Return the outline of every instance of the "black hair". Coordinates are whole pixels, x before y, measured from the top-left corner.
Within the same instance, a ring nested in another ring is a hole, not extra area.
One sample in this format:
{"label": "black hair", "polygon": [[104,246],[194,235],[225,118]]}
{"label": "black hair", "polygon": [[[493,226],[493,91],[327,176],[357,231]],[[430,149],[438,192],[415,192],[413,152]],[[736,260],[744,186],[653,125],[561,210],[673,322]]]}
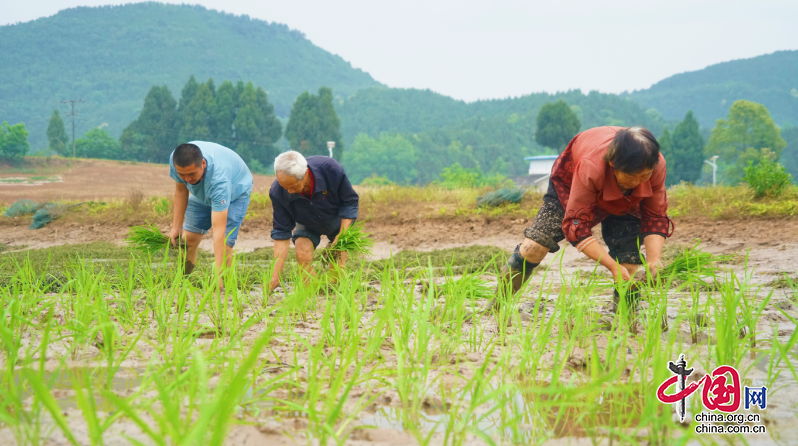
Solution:
{"label": "black hair", "polygon": [[615,170],[629,174],[635,174],[647,169],[654,169],[657,165],[659,160],[660,146],[653,134],[648,130],[642,127],[632,127],[624,129],[618,131],[610,144],[604,157],[604,161],[612,162]]}
{"label": "black hair", "polygon": [[173,153],[173,161],[175,166],[183,167],[196,166],[202,166],[203,156],[199,147],[193,144],[186,143],[178,146]]}

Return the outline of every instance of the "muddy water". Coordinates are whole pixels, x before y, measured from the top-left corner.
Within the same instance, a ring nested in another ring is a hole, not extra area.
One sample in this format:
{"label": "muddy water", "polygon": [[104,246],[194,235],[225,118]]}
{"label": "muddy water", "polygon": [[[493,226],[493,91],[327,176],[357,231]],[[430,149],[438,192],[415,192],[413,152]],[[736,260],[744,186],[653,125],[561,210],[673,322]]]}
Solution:
{"label": "muddy water", "polygon": [[[76,395],[76,388],[85,388],[88,384],[94,392],[94,399],[98,410],[111,413],[117,409],[105,398],[98,394],[97,389],[108,388],[108,376],[104,367],[73,367],[44,372],[42,377],[44,382],[48,383],[54,397],[62,409],[77,408]],[[114,393],[125,396],[133,392],[142,384],[145,370],[141,368],[129,368],[119,368],[111,378],[110,388]],[[32,390],[28,389],[23,393],[28,397],[33,395]],[[15,378],[17,382],[21,382],[20,370]]]}

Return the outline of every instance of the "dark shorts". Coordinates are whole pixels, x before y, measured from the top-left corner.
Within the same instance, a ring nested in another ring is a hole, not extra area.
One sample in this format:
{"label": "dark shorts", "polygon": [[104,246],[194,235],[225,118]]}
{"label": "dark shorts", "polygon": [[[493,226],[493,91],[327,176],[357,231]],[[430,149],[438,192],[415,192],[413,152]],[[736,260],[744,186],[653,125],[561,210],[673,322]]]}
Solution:
{"label": "dark shorts", "polygon": [[[602,221],[602,236],[609,250],[609,255],[620,263],[635,264],[643,264],[640,256],[639,247],[643,245],[643,239],[640,229],[641,222],[639,218],[628,214],[619,216],[611,215]],[[558,243],[565,239],[562,228],[565,212],[550,181],[548,191],[543,198],[544,203],[538,212],[531,225],[524,230],[524,236],[548,248],[552,252],[557,252],[560,248]]]}
{"label": "dark shorts", "polygon": [[[313,244],[314,249],[317,248],[321,241],[321,236],[324,235],[328,238],[329,242],[333,241],[340,231],[340,223],[339,225],[339,229],[329,234],[322,234],[313,230],[312,230],[301,224],[297,223],[292,235],[292,240],[295,246],[296,244],[296,239],[301,237],[302,238],[308,238]],[[352,224],[353,224],[357,221],[355,219]]]}

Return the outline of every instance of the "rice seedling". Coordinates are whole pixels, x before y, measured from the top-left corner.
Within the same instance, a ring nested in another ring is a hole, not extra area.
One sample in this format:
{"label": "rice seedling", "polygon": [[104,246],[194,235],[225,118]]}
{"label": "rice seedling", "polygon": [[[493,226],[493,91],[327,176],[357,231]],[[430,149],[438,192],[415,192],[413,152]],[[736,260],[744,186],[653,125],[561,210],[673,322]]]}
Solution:
{"label": "rice seedling", "polygon": [[169,237],[161,233],[160,229],[155,225],[147,222],[147,225],[136,226],[130,227],[126,241],[131,248],[141,252],[152,254],[169,248],[170,242]]}
{"label": "rice seedling", "polygon": [[365,232],[361,223],[356,222],[338,234],[336,243],[329,246],[322,251],[321,256],[324,263],[330,263],[337,259],[341,252],[346,252],[352,255],[370,255],[374,243],[373,239],[369,238],[370,234]]}
{"label": "rice seedling", "polygon": [[[57,435],[69,444],[224,444],[247,424],[297,444],[339,444],[366,436],[371,417],[394,427],[406,443],[431,444],[537,444],[560,437],[587,437],[591,443],[669,444],[701,441],[692,428],[673,421],[671,408],[659,402],[653,389],[670,376],[667,364],[684,352],[692,363],[708,370],[724,362],[750,372],[752,351],[768,352],[767,383],[780,386],[798,384],[794,351],[798,335],[768,337],[761,324],[770,293],[759,290],[747,269],[728,270],[696,251],[685,252],[681,265],[642,287],[640,308],[606,311],[614,285],[609,278],[591,271],[565,275],[556,261],[539,271],[527,286],[492,313],[482,312],[495,291],[491,275],[503,258],[488,250],[472,256],[471,248],[462,252],[412,253],[377,262],[354,262],[331,284],[325,275],[306,281],[299,269],[288,270],[279,294],[264,296],[261,288],[270,277],[272,259],[259,254],[237,256],[231,268],[216,272],[210,267],[185,280],[173,259],[127,249],[116,263],[35,255],[3,266],[10,274],[0,286],[0,443],[45,444]],[[63,387],[49,374],[70,368],[72,358],[95,368]],[[708,334],[681,342],[680,325],[690,325],[700,311],[706,316],[694,330]],[[130,369],[138,372],[135,384],[122,392],[115,387]],[[794,327],[798,312],[785,306],[780,312]],[[700,411],[700,398],[692,397],[691,410]],[[61,276],[56,282],[49,277],[55,267]],[[224,279],[225,293],[218,291],[218,278]]]}
{"label": "rice seedling", "polygon": [[730,260],[732,256],[726,255],[715,255],[701,250],[697,248],[699,241],[691,247],[688,247],[659,272],[659,277],[665,278],[679,282],[691,282],[693,279],[702,281],[707,278],[714,278],[717,273],[722,269],[719,264]]}

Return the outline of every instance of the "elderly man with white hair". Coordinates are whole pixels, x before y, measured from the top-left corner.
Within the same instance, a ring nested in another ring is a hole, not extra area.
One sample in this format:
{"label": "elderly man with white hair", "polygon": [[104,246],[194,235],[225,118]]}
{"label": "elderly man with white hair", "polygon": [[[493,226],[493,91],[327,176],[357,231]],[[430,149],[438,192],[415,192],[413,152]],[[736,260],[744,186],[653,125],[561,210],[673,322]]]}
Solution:
{"label": "elderly man with white hair", "polygon": [[[354,190],[341,165],[333,158],[322,156],[310,156],[306,158],[297,151],[289,151],[277,156],[274,166],[277,178],[271,186],[269,194],[273,205],[273,229],[271,235],[274,240],[274,249],[276,264],[269,287],[269,292],[280,284],[279,279],[292,240],[295,246],[296,256],[300,266],[310,275],[315,275],[312,264],[314,250],[319,244],[324,234],[333,245],[337,240],[338,234],[350,226],[358,217],[359,196]],[[339,265],[344,267],[347,257],[345,252],[340,255]]]}

